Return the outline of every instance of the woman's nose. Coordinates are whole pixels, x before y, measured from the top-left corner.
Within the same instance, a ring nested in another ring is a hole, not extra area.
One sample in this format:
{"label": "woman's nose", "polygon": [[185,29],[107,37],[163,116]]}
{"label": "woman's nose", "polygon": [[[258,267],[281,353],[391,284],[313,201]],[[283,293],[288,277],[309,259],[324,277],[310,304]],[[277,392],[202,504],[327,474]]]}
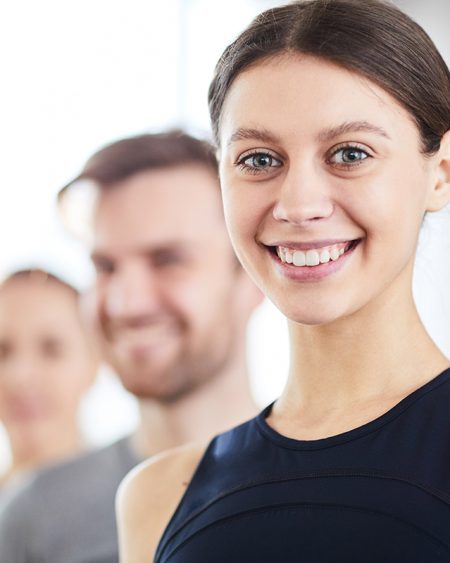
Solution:
{"label": "woman's nose", "polygon": [[322,219],[326,219],[332,215],[334,208],[334,203],[331,197],[330,188],[325,175],[314,169],[313,164],[294,167],[290,169],[285,178],[278,194],[277,200],[273,209],[273,217],[278,221],[296,224],[305,224]]}

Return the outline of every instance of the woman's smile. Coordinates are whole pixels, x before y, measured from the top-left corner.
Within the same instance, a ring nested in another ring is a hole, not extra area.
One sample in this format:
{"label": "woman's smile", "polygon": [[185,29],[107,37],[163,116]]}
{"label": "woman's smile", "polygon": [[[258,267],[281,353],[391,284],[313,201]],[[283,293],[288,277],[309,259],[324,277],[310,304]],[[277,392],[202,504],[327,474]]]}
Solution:
{"label": "woman's smile", "polygon": [[317,281],[337,272],[344,266],[351,255],[358,245],[361,239],[357,239],[341,242],[331,243],[327,241],[320,242],[298,243],[287,243],[282,245],[270,246],[265,246],[274,262],[280,274],[296,281]]}
{"label": "woman's smile", "polygon": [[221,132],[221,177],[225,212],[230,233],[237,254],[255,281],[288,318],[300,323],[323,324],[354,313],[388,292],[398,279],[408,292],[418,234],[427,206],[427,191],[430,184],[429,162],[421,152],[419,135],[413,120],[397,101],[375,84],[360,76],[330,63],[307,56],[280,56],[276,59],[252,67],[241,74],[231,87],[224,105]]}

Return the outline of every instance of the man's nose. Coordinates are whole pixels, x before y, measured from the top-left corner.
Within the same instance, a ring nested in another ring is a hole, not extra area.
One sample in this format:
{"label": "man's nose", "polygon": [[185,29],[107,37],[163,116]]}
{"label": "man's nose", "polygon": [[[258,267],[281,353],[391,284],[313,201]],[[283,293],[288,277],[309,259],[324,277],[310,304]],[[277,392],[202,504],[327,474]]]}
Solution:
{"label": "man's nose", "polygon": [[109,316],[116,318],[133,318],[145,315],[153,314],[159,310],[161,305],[161,294],[157,278],[151,267],[146,265],[138,265],[121,268],[114,276],[107,287],[106,306]]}

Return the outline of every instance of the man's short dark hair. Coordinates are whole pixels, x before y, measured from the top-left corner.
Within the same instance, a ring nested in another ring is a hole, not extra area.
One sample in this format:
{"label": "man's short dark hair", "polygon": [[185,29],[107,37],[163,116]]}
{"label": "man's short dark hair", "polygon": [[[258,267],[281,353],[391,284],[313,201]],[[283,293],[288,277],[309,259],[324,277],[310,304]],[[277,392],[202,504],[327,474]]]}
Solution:
{"label": "man's short dark hair", "polygon": [[[73,200],[68,194],[80,195],[78,188],[79,184],[92,183],[103,189],[107,188],[127,179],[137,173],[149,170],[173,168],[182,165],[196,164],[203,166],[211,171],[212,175],[218,178],[218,165],[213,146],[209,142],[194,137],[179,129],[174,129],[166,132],[140,135],[121,139],[105,146],[91,156],[80,173],[60,190],[57,197],[60,214],[63,221],[71,232],[76,234],[82,221],[77,217],[74,222],[67,219],[70,215]],[[82,199],[81,207],[88,209],[92,206],[90,196],[86,199]],[[77,223],[77,227],[72,226],[68,223]]]}
{"label": "man's short dark hair", "polygon": [[214,174],[218,175],[218,165],[212,145],[206,141],[194,138],[181,130],[177,129],[166,132],[154,134],[146,134],[122,139],[107,145],[95,153],[87,162],[80,174],[60,190],[58,197],[60,198],[72,185],[81,180],[90,180],[102,185],[107,185],[122,181],[136,173],[146,170],[167,168],[185,164],[201,164],[211,169]]}

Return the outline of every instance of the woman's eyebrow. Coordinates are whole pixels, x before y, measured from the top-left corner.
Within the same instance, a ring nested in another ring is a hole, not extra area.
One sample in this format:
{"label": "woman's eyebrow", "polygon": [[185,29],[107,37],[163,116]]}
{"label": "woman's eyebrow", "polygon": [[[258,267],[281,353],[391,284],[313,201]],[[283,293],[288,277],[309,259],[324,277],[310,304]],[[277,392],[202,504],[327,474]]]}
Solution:
{"label": "woman's eyebrow", "polygon": [[228,146],[235,142],[242,140],[257,140],[266,143],[271,143],[275,144],[279,143],[279,139],[274,135],[268,131],[264,129],[244,128],[239,128],[233,132],[229,139],[227,144]]}
{"label": "woman's eyebrow", "polygon": [[[377,134],[391,140],[391,138],[384,129],[367,121],[362,120],[358,121],[345,122],[337,126],[328,128],[321,131],[316,137],[319,142],[329,141],[343,134],[355,132],[367,132]],[[239,128],[231,134],[227,144],[228,146],[238,141],[245,140],[256,140],[266,143],[279,144],[279,138],[272,133],[264,129],[246,128]]]}
{"label": "woman's eyebrow", "polygon": [[391,138],[383,128],[366,121],[353,121],[351,122],[345,122],[335,127],[328,128],[320,132],[317,136],[318,141],[322,142],[331,140],[343,134],[355,132],[368,132],[377,134],[391,140]]}

